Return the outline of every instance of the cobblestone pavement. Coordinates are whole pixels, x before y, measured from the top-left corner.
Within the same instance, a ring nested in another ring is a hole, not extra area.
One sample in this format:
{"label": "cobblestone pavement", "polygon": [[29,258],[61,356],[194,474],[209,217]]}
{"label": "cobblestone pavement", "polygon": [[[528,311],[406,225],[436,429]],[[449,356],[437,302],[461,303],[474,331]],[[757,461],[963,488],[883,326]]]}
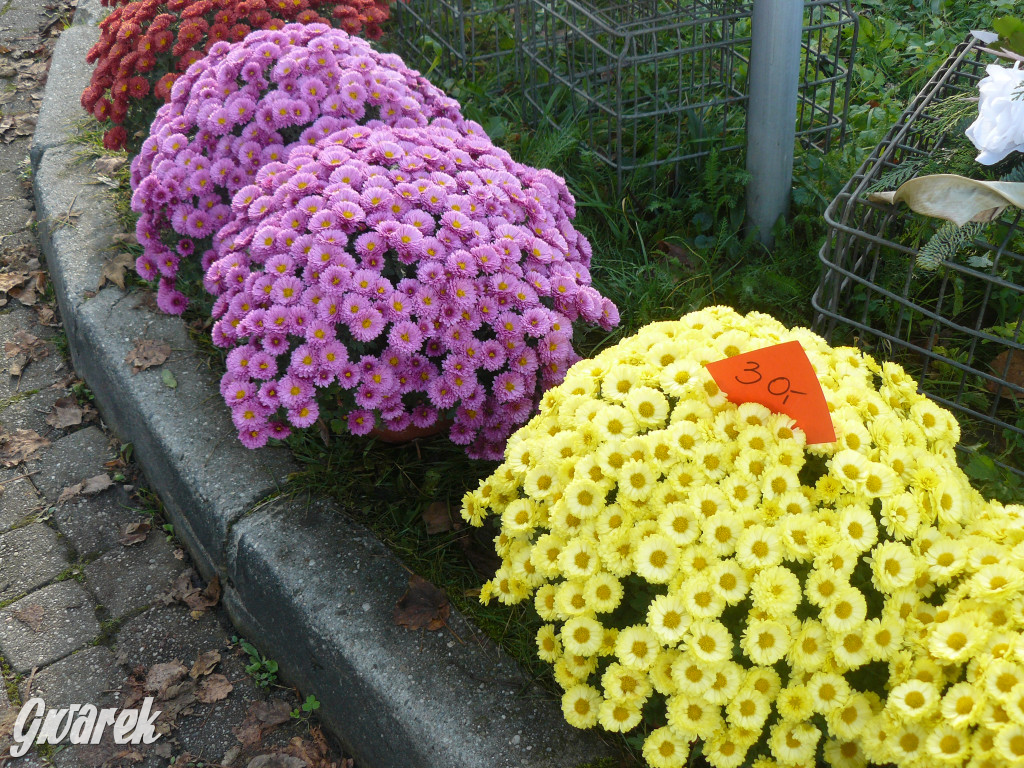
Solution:
{"label": "cobblestone pavement", "polygon": [[[127,446],[118,445],[90,404],[90,394],[71,368],[58,314],[35,241],[28,160],[32,129],[55,37],[74,11],[66,5],[46,6],[37,0],[15,0],[0,6],[0,377],[0,658],[5,686],[0,687],[0,766],[82,768],[119,765],[269,768],[352,766],[325,739],[314,718],[289,716],[300,705],[294,691],[276,684],[260,687],[272,677],[272,663],[251,655],[232,639],[233,630],[218,602],[218,584],[203,585],[159,515],[159,501],[145,491]],[[11,759],[8,749],[21,704],[33,697],[44,698],[47,709],[89,704],[99,707],[137,707],[146,696],[156,697],[158,739],[151,745],[116,745],[109,734],[97,745],[39,745],[23,757]]]}

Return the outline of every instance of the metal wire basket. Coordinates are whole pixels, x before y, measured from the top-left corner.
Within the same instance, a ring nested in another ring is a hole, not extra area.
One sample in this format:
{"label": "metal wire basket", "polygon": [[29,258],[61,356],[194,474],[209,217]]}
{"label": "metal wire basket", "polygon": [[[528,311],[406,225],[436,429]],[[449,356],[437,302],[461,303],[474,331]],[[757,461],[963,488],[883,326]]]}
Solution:
{"label": "metal wire basket", "polygon": [[909,106],[895,126],[830,205],[825,214],[829,232],[818,256],[825,268],[812,302],[818,314],[817,328],[827,336],[856,342],[904,365],[915,374],[921,391],[958,414],[973,438],[987,443],[1004,461],[996,462],[1024,477],[1024,227],[1020,210],[1010,208],[997,222],[967,230],[967,251],[931,262],[922,261],[922,253],[940,227],[952,225],[910,213],[906,208],[870,202],[866,195],[892,178],[910,176],[927,162],[942,166],[954,132],[946,125],[942,105],[954,98],[977,97],[977,86],[992,58],[980,52],[978,43],[968,40],[958,47]]}
{"label": "metal wire basket", "polygon": [[[522,37],[521,64],[525,100],[532,115],[561,130],[575,125],[587,147],[615,171],[618,186],[641,171],[670,172],[681,183],[684,161],[702,158],[715,149],[723,153],[744,147],[752,3],[726,0],[520,0]],[[825,150],[843,138],[857,26],[847,0],[806,2],[797,133],[807,142]]]}
{"label": "metal wire basket", "polygon": [[515,12],[520,0],[404,0],[394,4],[388,33],[390,43],[409,65],[425,73],[431,70],[438,71],[449,77],[462,78],[474,83],[482,72],[490,70],[493,85],[501,86],[514,79],[516,68],[516,31]]}

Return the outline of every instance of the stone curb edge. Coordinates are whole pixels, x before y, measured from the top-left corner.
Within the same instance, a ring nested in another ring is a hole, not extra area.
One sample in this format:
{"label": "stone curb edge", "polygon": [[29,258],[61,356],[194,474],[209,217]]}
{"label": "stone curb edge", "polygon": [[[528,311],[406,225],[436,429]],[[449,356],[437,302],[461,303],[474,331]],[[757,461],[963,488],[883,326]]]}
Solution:
{"label": "stone curb edge", "polygon": [[[136,457],[206,579],[220,575],[231,620],[269,657],[277,660],[285,678],[321,701],[320,716],[363,768],[570,768],[610,754],[596,735],[568,727],[554,701],[527,678],[522,669],[454,609],[445,630],[423,634],[395,626],[392,607],[407,587],[408,571],[370,532],[354,523],[327,499],[298,500],[273,497],[296,466],[283,449],[246,450],[238,443],[218,390],[218,378],[197,353],[182,322],[139,304],[139,296],[100,285],[103,266],[114,254],[111,237],[116,231],[108,197],[80,159],[72,138],[85,114],[77,102],[92,73],[84,56],[98,37],[98,23],[106,13],[97,0],[80,0],[73,25],[62,34],[54,53],[31,151],[39,239],[53,280],[75,367],[91,388],[104,419],[124,441],[134,443]],[[133,373],[125,359],[141,338],[165,341],[173,351],[165,365],[178,383],[173,390],[163,383],[159,369]]]}

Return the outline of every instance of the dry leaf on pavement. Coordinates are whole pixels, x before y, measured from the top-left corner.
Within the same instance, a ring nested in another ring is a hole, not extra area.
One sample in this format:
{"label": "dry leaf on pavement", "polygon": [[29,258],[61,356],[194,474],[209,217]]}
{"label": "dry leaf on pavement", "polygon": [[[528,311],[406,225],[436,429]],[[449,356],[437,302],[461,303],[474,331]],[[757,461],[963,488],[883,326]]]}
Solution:
{"label": "dry leaf on pavement", "polygon": [[9,296],[18,300],[25,306],[34,306],[37,302],[38,297],[44,293],[46,282],[46,273],[40,271],[36,271],[31,273],[29,281],[19,286],[8,291]]}
{"label": "dry leaf on pavement", "polygon": [[290,721],[291,708],[287,702],[279,700],[273,700],[268,702],[258,701],[252,704],[244,721],[232,730],[243,747],[248,747],[259,742],[265,733],[282,724]]}
{"label": "dry leaf on pavement", "polygon": [[145,679],[144,687],[147,692],[157,698],[163,697],[170,687],[182,680],[188,672],[188,668],[180,660],[176,659],[170,662],[156,664],[150,667]]}
{"label": "dry leaf on pavement", "polygon": [[118,540],[124,546],[132,546],[145,541],[152,527],[150,522],[143,521],[139,521],[125,525]]}
{"label": "dry leaf on pavement", "polygon": [[112,486],[113,482],[109,476],[105,473],[88,478],[81,482],[63,489],[57,501],[58,506],[70,500],[80,496],[87,496],[94,495]]}
{"label": "dry leaf on pavement", "polygon": [[45,418],[46,423],[56,429],[63,429],[81,424],[83,420],[84,411],[74,396],[67,396],[58,399],[54,404],[53,409]]}
{"label": "dry leaf on pavement", "polygon": [[123,291],[125,287],[125,275],[128,270],[134,267],[135,261],[135,257],[129,253],[120,253],[106,262],[103,268],[100,280],[97,286],[97,291],[108,281],[115,285]]}
{"label": "dry leaf on pavement", "polygon": [[202,679],[199,683],[196,694],[197,699],[200,703],[209,704],[225,699],[233,689],[231,682],[222,674],[212,674]]}
{"label": "dry leaf on pavement", "polygon": [[49,354],[44,341],[33,335],[23,330],[17,330],[14,335],[14,341],[4,343],[4,352],[9,357],[8,368],[11,376],[20,376],[29,362],[41,360]]}
{"label": "dry leaf on pavement", "polygon": [[166,361],[171,351],[169,345],[164,342],[150,339],[139,339],[134,342],[134,347],[125,358],[125,362],[133,366],[133,374],[159,365]]}
{"label": "dry leaf on pavement", "polygon": [[432,535],[449,531],[452,529],[452,522],[449,510],[448,503],[441,501],[434,501],[423,511],[422,516],[428,535]]}
{"label": "dry leaf on pavement", "polygon": [[193,679],[206,675],[209,675],[221,660],[221,654],[216,650],[211,650],[199,654],[188,675]]}
{"label": "dry leaf on pavement", "polygon": [[194,570],[190,568],[180,573],[173,582],[170,589],[164,597],[168,604],[179,602],[186,604],[192,611],[192,619],[198,619],[204,611],[214,606],[219,602],[221,591],[219,576],[215,576],[205,588],[194,586],[192,582],[196,575]]}
{"label": "dry leaf on pavement", "polygon": [[50,445],[50,441],[31,430],[18,429],[11,433],[4,433],[0,427],[0,465],[7,468],[13,467],[22,462],[32,457],[38,449]]}
{"label": "dry leaf on pavement", "polygon": [[0,293],[5,293],[24,284],[29,278],[29,274],[22,272],[8,272],[4,273],[0,273]]}
{"label": "dry leaf on pavement", "polygon": [[398,600],[393,613],[395,623],[410,629],[426,629],[431,632],[444,627],[450,613],[450,607],[445,593],[417,575],[412,575],[409,581],[409,586],[405,594]]}
{"label": "dry leaf on pavement", "polygon": [[13,608],[11,612],[12,616],[29,627],[34,633],[38,633],[42,631],[43,620],[45,613],[44,609],[41,605],[34,603],[29,603],[25,605],[19,605]]}
{"label": "dry leaf on pavement", "polygon": [[256,756],[249,761],[246,768],[307,768],[308,764],[305,760],[286,753],[273,753]]}

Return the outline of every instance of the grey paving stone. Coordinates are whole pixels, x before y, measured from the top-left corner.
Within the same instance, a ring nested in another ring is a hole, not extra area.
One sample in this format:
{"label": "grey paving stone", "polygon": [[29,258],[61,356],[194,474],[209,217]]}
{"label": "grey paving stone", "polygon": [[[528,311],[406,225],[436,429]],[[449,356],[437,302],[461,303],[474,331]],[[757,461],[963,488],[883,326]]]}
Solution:
{"label": "grey paving stone", "polygon": [[50,518],[73,549],[82,557],[98,554],[118,546],[119,537],[124,526],[139,519],[139,514],[132,509],[132,503],[123,485],[116,485],[94,496],[75,498],[57,507]]}
{"label": "grey paving stone", "polygon": [[9,600],[39,587],[51,580],[67,568],[69,564],[65,546],[61,543],[53,530],[41,523],[33,523],[0,536],[0,601]]}
{"label": "grey paving stone", "polygon": [[83,480],[106,471],[103,464],[116,457],[107,438],[97,426],[90,426],[60,439],[39,453],[36,458],[26,464],[30,470],[38,472],[33,477],[33,482],[49,502],[55,502],[62,490]]}
{"label": "grey paving stone", "polygon": [[212,612],[205,613],[197,619],[191,619],[188,608],[183,605],[153,607],[126,622],[118,630],[114,649],[118,663],[130,668],[140,665],[147,667],[157,663],[165,663],[178,659],[187,664],[193,663],[198,653],[211,650],[223,650],[229,643],[230,634]]}
{"label": "grey paving stone", "polygon": [[[63,658],[73,651],[89,644],[99,635],[100,626],[95,616],[95,607],[92,599],[76,581],[64,581],[44,588],[0,610],[0,651],[15,672],[28,673],[34,667],[41,667]],[[24,620],[41,614],[41,624],[38,632]]]}
{"label": "grey paving stone", "polygon": [[185,564],[174,557],[172,548],[159,531],[152,531],[146,541],[138,545],[128,546],[119,545],[85,567],[86,584],[98,602],[109,612],[109,616],[115,619],[152,604],[157,596],[167,588],[175,576],[185,568]]}
{"label": "grey paving stone", "polygon": [[0,423],[5,429],[12,430],[16,428],[23,429],[30,429],[52,441],[58,440],[69,432],[63,429],[57,431],[46,422],[47,415],[52,411],[54,403],[66,394],[64,390],[51,387],[46,387],[29,396],[15,401],[0,411]]}
{"label": "grey paving stone", "polygon": [[[0,344],[0,401],[8,401],[18,396],[48,387],[67,373],[63,359],[49,339],[52,334],[51,330],[37,324],[31,309],[17,305],[0,311],[0,342],[13,341],[17,330],[26,330],[34,336],[44,341],[47,356],[27,363],[19,376],[11,376],[9,367],[12,355],[8,355],[3,344]],[[0,231],[11,231],[4,229],[3,221],[0,221]],[[6,206],[0,206],[0,211],[4,210]]]}
{"label": "grey paving stone", "polygon": [[44,500],[37,492],[24,468],[17,467],[9,470],[0,470],[0,533],[6,532],[19,523],[28,515],[41,510],[44,506]]}
{"label": "grey paving stone", "polygon": [[[48,708],[64,708],[76,704],[92,704],[98,708],[118,706],[120,695],[119,688],[126,676],[116,663],[113,653],[103,645],[82,649],[40,670],[32,680],[31,696],[42,698]],[[29,699],[26,679],[22,683],[20,690],[23,702]]]}
{"label": "grey paving stone", "polygon": [[19,4],[8,4],[4,14],[0,21],[0,40],[7,42],[16,42],[18,38],[27,32],[32,33],[37,32],[47,19],[47,15],[45,11],[45,3],[21,3]]}

